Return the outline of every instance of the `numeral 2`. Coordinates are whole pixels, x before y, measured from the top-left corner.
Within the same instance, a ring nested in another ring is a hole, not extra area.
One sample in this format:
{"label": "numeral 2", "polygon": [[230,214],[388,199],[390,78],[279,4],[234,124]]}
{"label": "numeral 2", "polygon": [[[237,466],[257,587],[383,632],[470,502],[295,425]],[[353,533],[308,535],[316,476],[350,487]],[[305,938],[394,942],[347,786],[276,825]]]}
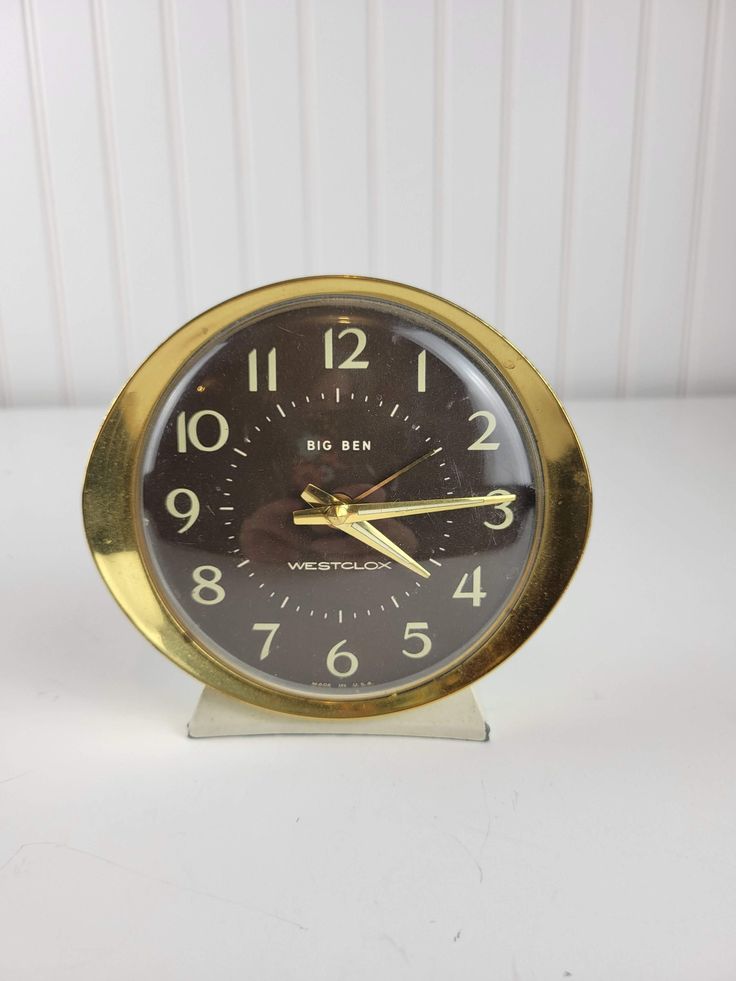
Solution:
{"label": "numeral 2", "polygon": [[488,438],[495,430],[497,423],[495,416],[490,411],[484,410],[479,410],[470,415],[468,421],[471,422],[475,419],[481,417],[486,419],[487,425],[484,433],[467,448],[470,450],[480,450],[487,451],[499,449],[499,442],[485,442]]}

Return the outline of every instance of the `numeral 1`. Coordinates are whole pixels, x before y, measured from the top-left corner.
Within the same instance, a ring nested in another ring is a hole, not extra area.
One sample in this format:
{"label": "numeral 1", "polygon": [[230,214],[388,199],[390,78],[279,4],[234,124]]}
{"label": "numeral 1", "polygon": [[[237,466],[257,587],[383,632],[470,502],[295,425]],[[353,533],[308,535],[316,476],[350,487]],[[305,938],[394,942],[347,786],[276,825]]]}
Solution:
{"label": "numeral 1", "polygon": [[421,393],[426,392],[426,359],[427,353],[425,349],[418,355],[417,364],[417,390]]}

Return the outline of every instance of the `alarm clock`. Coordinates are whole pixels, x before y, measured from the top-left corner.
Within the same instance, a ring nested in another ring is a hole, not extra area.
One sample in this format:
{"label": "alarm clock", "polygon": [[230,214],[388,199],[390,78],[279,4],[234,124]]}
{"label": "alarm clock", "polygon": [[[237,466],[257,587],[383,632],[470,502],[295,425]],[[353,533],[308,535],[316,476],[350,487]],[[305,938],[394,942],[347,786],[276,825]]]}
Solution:
{"label": "alarm clock", "polygon": [[523,644],[559,600],[582,555],[591,517],[591,485],[581,445],[558,399],[529,361],[495,329],[451,302],[411,286],[363,277],[326,276],[288,281],[255,289],[204,312],[166,339],[131,377],[108,412],[91,454],[83,491],[84,523],[92,554],[103,579],[128,617],[156,648],[202,683],[261,709],[326,720],[376,716],[415,708],[458,691],[490,672]]}

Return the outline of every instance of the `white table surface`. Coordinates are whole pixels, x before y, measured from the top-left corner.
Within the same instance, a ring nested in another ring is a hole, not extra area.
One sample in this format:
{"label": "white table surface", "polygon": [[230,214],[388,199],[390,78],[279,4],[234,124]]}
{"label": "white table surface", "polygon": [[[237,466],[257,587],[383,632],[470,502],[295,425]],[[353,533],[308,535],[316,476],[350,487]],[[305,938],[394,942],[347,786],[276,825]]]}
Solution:
{"label": "white table surface", "polygon": [[560,605],[524,649],[476,687],[493,732],[490,744],[370,737],[265,737],[188,741],[184,730],[200,687],[146,644],[110,598],[87,553],[79,510],[82,474],[101,410],[37,410],[0,412],[2,684],[0,690],[0,978],[20,979],[375,979],[484,977],[491,980],[732,981],[736,973],[736,400],[574,403],[570,411],[589,455],[595,494],[593,532],[582,566]]}

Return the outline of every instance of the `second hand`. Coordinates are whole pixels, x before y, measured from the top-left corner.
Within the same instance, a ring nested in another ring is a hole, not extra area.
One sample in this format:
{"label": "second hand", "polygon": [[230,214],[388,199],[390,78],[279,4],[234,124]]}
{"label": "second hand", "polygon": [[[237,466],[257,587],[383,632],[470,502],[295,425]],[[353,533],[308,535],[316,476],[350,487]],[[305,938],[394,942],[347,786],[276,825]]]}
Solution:
{"label": "second hand", "polygon": [[369,496],[395,479],[431,457],[442,451],[442,447],[437,447],[418,458],[387,477],[380,482],[353,498],[353,503],[358,502]]}

